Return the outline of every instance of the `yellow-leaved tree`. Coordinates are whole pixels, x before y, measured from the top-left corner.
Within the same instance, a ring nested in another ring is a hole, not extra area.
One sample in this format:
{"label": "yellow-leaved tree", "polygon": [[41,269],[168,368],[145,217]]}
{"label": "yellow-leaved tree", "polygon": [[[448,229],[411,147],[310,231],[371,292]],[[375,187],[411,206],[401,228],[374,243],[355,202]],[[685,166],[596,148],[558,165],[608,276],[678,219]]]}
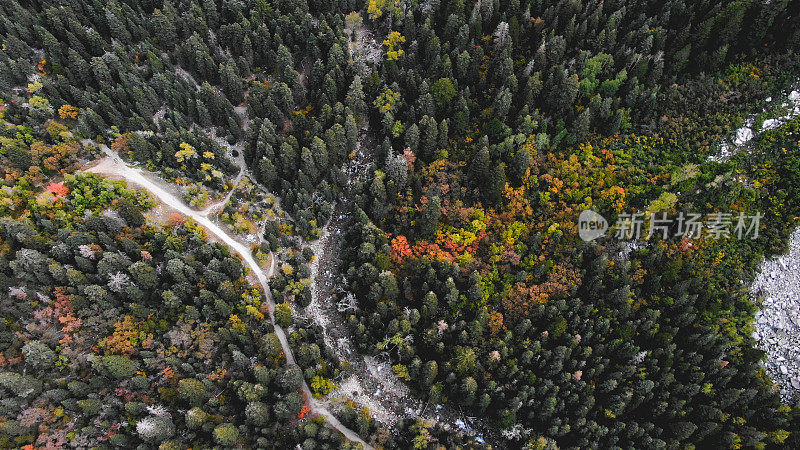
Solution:
{"label": "yellow-leaved tree", "polygon": [[392,31],[383,42],[383,45],[387,47],[387,60],[396,60],[404,54],[404,50],[398,48],[398,45],[405,42],[407,38],[396,31]]}
{"label": "yellow-leaved tree", "polygon": [[183,142],[179,145],[180,149],[175,154],[176,160],[179,162],[184,162],[186,158],[192,158],[196,153],[195,149],[189,143]]}

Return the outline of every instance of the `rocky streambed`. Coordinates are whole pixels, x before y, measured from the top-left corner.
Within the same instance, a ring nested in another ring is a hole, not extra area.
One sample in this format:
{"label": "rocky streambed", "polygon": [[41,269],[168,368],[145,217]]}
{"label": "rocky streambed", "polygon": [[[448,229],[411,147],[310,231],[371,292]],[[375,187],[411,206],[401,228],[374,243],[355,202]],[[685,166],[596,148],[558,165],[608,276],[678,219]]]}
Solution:
{"label": "rocky streambed", "polygon": [[[751,298],[760,308],[755,317],[753,336],[758,348],[766,352],[766,357],[763,363],[767,373],[777,387],[784,402],[793,404],[800,403],[800,227],[791,235],[787,253],[762,262],[758,275],[750,287]],[[790,120],[800,115],[800,82],[791,91],[786,94],[779,103],[771,98],[764,99],[773,113],[769,115],[757,127],[755,114],[747,118],[742,126],[725,142],[721,143],[716,154],[709,157],[709,161],[723,162],[740,151],[747,151],[747,147],[751,140],[762,132],[780,127]],[[766,107],[762,114],[768,112]]]}
{"label": "rocky streambed", "polygon": [[785,254],[763,262],[759,274],[751,286],[751,293],[755,299],[761,301],[760,310],[756,315],[755,328],[753,335],[759,347],[768,354],[764,364],[766,371],[778,388],[782,399],[789,403],[797,403],[800,399],[800,227],[790,236],[789,251]]}

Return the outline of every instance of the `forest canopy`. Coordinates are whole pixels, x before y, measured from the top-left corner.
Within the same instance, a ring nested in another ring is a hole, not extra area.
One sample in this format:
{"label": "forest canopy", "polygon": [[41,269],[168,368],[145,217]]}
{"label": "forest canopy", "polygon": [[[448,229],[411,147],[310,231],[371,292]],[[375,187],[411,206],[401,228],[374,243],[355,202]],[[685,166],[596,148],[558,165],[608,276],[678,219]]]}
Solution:
{"label": "forest canopy", "polygon": [[[798,448],[800,408],[780,397],[752,334],[758,302],[747,290],[763,260],[784,251],[800,216],[799,119],[786,95],[797,86],[800,3],[788,1],[477,0],[188,0],[4,1],[0,6],[0,447],[277,448]],[[765,225],[754,239],[642,239],[631,244],[608,238],[585,242],[579,238],[576,219],[586,209],[613,220],[635,212],[680,214],[760,211]],[[134,186],[87,172],[105,160],[158,177],[197,214],[216,224],[251,254],[246,258],[198,223]],[[752,140],[737,140],[737,130],[749,129]]]}

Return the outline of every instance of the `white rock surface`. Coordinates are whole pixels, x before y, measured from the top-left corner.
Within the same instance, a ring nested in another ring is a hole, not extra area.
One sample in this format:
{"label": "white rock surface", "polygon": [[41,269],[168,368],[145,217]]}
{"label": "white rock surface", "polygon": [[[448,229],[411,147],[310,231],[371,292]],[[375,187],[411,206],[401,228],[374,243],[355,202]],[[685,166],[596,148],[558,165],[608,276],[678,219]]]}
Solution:
{"label": "white rock surface", "polygon": [[783,123],[778,119],[768,119],[763,122],[762,126],[762,130],[770,130],[778,127]]}
{"label": "white rock surface", "polygon": [[752,129],[748,127],[742,127],[737,130],[736,137],[734,144],[738,146],[742,145],[746,143],[752,139],[754,135]]}
{"label": "white rock surface", "polygon": [[[781,107],[788,109],[788,113],[780,117],[765,119],[760,129],[754,129],[756,113],[748,117],[741,128],[737,129],[733,137],[720,143],[716,154],[708,156],[708,161],[725,162],[742,147],[749,142],[758,134],[765,131],[777,128],[800,114],[800,91],[796,90],[792,90],[786,97],[787,101],[782,103]],[[764,100],[769,103],[773,100],[771,96]],[[765,108],[762,112],[766,112]]]}

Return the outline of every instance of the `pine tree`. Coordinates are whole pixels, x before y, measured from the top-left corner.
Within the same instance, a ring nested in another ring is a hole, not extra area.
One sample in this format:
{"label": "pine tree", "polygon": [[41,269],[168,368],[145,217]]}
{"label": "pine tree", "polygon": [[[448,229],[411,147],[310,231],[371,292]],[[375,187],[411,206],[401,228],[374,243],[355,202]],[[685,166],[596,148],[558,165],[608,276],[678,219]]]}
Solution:
{"label": "pine tree", "polygon": [[355,75],[349,89],[345,102],[346,106],[350,108],[354,115],[361,117],[366,113],[366,104],[364,100],[364,94],[361,79],[359,75]]}
{"label": "pine tree", "polygon": [[276,64],[279,80],[290,85],[295,78],[294,61],[292,56],[288,48],[281,43],[278,48]]}
{"label": "pine tree", "polygon": [[175,18],[168,17],[164,14],[160,10],[156,9],[151,16],[151,29],[156,41],[156,45],[163,50],[168,51],[172,51],[177,43],[177,36],[175,28]]}
{"label": "pine tree", "polygon": [[432,320],[437,317],[438,303],[437,297],[435,293],[431,291],[424,295],[423,301],[422,316],[427,320]]}
{"label": "pine tree", "polygon": [[351,153],[355,151],[358,140],[358,130],[354,116],[351,114],[347,114],[344,127],[347,153]]}
{"label": "pine tree", "polygon": [[462,381],[461,390],[463,396],[461,399],[461,403],[465,405],[471,405],[474,403],[478,386],[476,380],[472,377],[467,377]]}
{"label": "pine tree", "polygon": [[489,170],[491,166],[488,146],[481,146],[474,155],[468,169],[468,180],[472,186],[482,191],[484,186],[488,181],[490,174]]}
{"label": "pine tree", "polygon": [[428,204],[424,208],[418,221],[418,225],[419,233],[422,238],[428,238],[432,237],[436,229],[441,213],[441,199],[437,196],[429,200]]}
{"label": "pine tree", "polygon": [[404,140],[405,146],[411,149],[416,152],[419,151],[420,134],[418,124],[413,124],[407,128],[404,134]]}
{"label": "pine tree", "polygon": [[421,159],[426,162],[433,162],[437,157],[438,126],[432,117],[426,115],[421,119],[420,123],[422,131],[422,135],[420,139],[420,147],[419,154]]}
{"label": "pine tree", "polygon": [[319,174],[318,173],[314,159],[314,157],[311,152],[309,148],[304,147],[301,149],[300,162],[300,169],[312,182],[316,182]]}
{"label": "pine tree", "polygon": [[244,100],[244,91],[241,79],[238,74],[235,67],[230,63],[224,65],[220,63],[219,70],[223,90],[225,94],[232,103],[238,105]]}

